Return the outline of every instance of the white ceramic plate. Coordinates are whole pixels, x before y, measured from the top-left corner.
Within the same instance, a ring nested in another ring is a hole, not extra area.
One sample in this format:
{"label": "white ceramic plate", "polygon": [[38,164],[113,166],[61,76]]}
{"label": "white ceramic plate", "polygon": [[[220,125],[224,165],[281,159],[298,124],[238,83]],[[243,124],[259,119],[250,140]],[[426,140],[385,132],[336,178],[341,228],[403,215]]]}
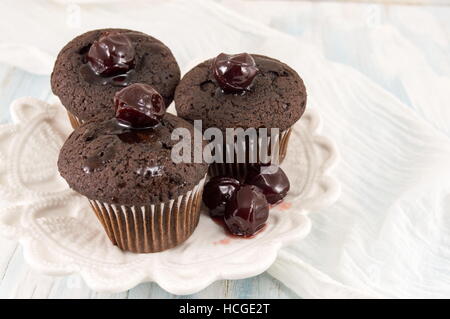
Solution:
{"label": "white ceramic plate", "polygon": [[284,202],[271,209],[268,227],[252,239],[229,238],[221,227],[215,223],[204,213],[194,234],[183,245],[164,252],[152,254],[135,254],[123,252],[111,244],[90,208],[87,200],[69,189],[67,185],[57,172],[56,163],[60,146],[71,130],[63,107],[58,103],[50,104],[31,98],[22,98],[11,104],[12,123],[0,127],[0,234],[18,240],[23,246],[26,260],[33,267],[44,273],[58,275],[79,273],[93,290],[108,292],[125,291],[143,282],[153,281],[169,292],[176,294],[188,294],[198,292],[216,280],[225,279],[240,279],[257,275],[266,270],[274,261],[280,248],[291,240],[303,237],[310,232],[311,223],[307,213],[332,204],[340,194],[339,183],[327,174],[339,156],[330,140],[320,135],[320,119],[317,113],[309,109],[296,125],[290,140],[288,156],[282,166],[290,178],[291,190]]}

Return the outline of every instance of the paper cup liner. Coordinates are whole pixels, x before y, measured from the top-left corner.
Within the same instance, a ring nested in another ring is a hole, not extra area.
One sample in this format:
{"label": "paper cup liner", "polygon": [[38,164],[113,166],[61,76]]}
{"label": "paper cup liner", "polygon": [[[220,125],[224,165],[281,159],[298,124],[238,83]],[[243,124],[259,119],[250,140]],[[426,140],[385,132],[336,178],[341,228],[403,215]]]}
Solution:
{"label": "paper cup liner", "polygon": [[203,178],[194,188],[185,194],[180,196],[176,199],[154,205],[134,206],[109,204],[94,200],[89,200],[92,207],[112,243],[117,246],[122,250],[137,253],[148,253],[159,252],[177,246],[183,242],[194,232],[199,220],[203,187],[206,178]]}
{"label": "paper cup liner", "polygon": [[83,123],[83,121],[71,113],[72,112],[67,111],[68,117],[70,122],[73,129],[75,129],[82,125]]}
{"label": "paper cup liner", "polygon": [[[239,178],[243,178],[246,176],[248,165],[247,161],[249,157],[247,149],[246,151],[246,162],[242,163],[237,163],[237,157],[238,156],[234,155],[234,163],[225,163],[225,159],[223,163],[212,163],[209,168],[209,175],[213,177],[216,176],[233,176]],[[290,136],[293,128],[289,128],[279,133],[279,138],[276,142],[274,149],[278,151],[278,164],[281,164],[285,158],[287,154],[287,150]],[[257,144],[258,151],[262,147],[261,143],[261,139],[258,139],[258,146]]]}

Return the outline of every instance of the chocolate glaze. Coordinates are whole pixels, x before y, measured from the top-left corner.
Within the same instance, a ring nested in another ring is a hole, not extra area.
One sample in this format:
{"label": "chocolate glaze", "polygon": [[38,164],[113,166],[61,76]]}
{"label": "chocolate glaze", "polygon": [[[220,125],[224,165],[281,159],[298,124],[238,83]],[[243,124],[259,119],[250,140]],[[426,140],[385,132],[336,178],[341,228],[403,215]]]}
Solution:
{"label": "chocolate glaze", "polygon": [[101,167],[106,163],[111,160],[115,157],[116,151],[115,153],[116,144],[117,143],[113,142],[109,144],[100,152],[89,156],[84,160],[83,171],[88,174],[92,172],[96,169]]}
{"label": "chocolate glaze", "polygon": [[107,77],[98,75],[92,70],[88,64],[83,64],[80,68],[80,72],[84,80],[89,83],[97,85],[111,85],[119,87],[125,87],[131,83],[135,75],[135,71],[133,68],[125,73]]}
{"label": "chocolate glaze", "polygon": [[[123,125],[116,119],[112,119],[103,123],[101,129],[87,130],[84,134],[84,139],[88,142],[100,137],[109,136],[113,136],[118,137],[112,139],[102,150],[97,151],[93,154],[88,156],[84,159],[83,170],[86,173],[91,173],[96,169],[100,168],[110,161],[113,160],[116,155],[116,150],[118,143],[136,144],[137,143],[146,143],[148,151],[154,151],[163,148],[163,144],[158,138],[168,129],[160,125],[159,127],[142,130],[134,130],[131,128]],[[159,174],[151,173],[151,169],[157,172],[162,170],[162,168],[157,166],[150,168],[146,166],[137,170],[138,174],[147,176],[150,171],[151,176],[155,176]]]}

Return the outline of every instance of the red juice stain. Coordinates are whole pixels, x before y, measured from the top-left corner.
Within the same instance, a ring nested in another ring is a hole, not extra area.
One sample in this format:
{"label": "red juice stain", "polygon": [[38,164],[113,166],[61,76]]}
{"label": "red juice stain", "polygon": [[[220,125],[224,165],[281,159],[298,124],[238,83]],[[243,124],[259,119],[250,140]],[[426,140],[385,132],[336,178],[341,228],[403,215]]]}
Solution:
{"label": "red juice stain", "polygon": [[270,205],[270,209],[277,207],[279,210],[284,211],[285,211],[291,208],[292,207],[292,203],[287,202],[283,201],[281,201],[275,204]]}
{"label": "red juice stain", "polygon": [[230,243],[231,239],[227,238],[225,238],[223,239],[212,243],[215,245],[226,245]]}

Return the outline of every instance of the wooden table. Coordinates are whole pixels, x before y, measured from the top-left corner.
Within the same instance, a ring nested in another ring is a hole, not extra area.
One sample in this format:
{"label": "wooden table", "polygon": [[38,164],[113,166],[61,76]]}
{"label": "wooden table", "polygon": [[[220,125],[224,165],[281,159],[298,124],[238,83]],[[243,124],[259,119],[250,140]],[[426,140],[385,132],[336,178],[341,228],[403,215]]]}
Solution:
{"label": "wooden table", "polygon": [[[282,284],[267,274],[244,280],[234,281],[229,280],[217,282],[197,294],[183,297],[171,295],[152,283],[142,284],[126,292],[115,294],[101,294],[90,290],[78,275],[58,278],[42,275],[34,271],[25,263],[21,248],[17,242],[1,239],[0,252],[0,297],[7,298],[162,298],[294,298],[298,297]],[[403,100],[401,89],[386,83],[380,83],[379,79],[370,72],[370,67],[360,63],[360,59],[349,58],[342,49],[343,44],[333,40],[334,36],[332,25],[319,23],[322,11],[332,6],[336,8],[349,19],[358,19],[362,10],[370,14],[376,23],[390,24],[395,23],[392,12],[408,14],[419,7],[411,4],[424,1],[409,1],[410,5],[401,6],[389,4],[385,0],[380,4],[332,3],[300,2],[293,4],[290,0],[290,5],[295,5],[295,10],[283,9],[281,5],[268,2],[259,3],[260,6],[271,5],[274,9],[279,8],[281,16],[283,10],[289,10],[289,15],[287,19],[274,18],[269,25],[298,37],[307,33],[306,37],[322,48],[326,56],[338,62],[349,64],[365,74]],[[8,106],[14,99],[25,96],[31,96],[45,100],[49,99],[51,94],[48,76],[37,76],[0,63],[0,123],[9,122]],[[441,31],[449,37],[450,7],[445,5],[449,1],[434,1],[440,6],[419,6],[433,14]],[[349,43],[344,45],[353,45],[357,56],[359,44],[357,39],[348,39]],[[300,17],[308,9],[308,19],[295,19],[296,9]],[[429,51],[431,58],[434,52]]]}

